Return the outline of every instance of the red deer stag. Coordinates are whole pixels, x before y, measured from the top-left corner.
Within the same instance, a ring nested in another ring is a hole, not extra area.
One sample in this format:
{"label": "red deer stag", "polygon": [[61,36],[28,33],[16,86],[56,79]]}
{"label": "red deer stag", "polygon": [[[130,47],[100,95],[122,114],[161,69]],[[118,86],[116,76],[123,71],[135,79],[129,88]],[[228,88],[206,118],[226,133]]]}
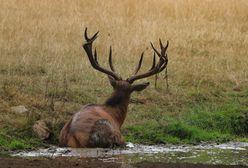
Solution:
{"label": "red deer stag", "polygon": [[[112,51],[110,46],[109,56],[109,60],[110,70],[104,68],[99,65],[97,58],[97,54],[96,49],[93,55],[92,46],[93,42],[97,37],[98,32],[96,33],[90,38],[87,35],[87,27],[84,34],[86,42],[83,47],[87,54],[89,60],[93,68],[99,71],[108,75],[109,80],[114,90],[112,94],[103,104],[99,105],[92,104],[84,106],[80,111],[74,114],[72,118],[68,121],[62,129],[59,138],[60,146],[77,148],[84,147],[107,147],[120,146],[125,144],[122,136],[120,132],[120,129],[126,117],[130,96],[133,91],[141,91],[145,89],[149,84],[149,82],[141,84],[133,84],[133,82],[139,79],[146,78],[153,75],[158,74],[166,68],[168,62],[167,55],[166,51],[168,47],[168,40],[165,47],[159,39],[161,51],[160,52],[156,49],[154,47],[152,43],[151,44],[152,49],[154,50],[153,61],[151,69],[145,73],[141,74],[138,74],[139,69],[140,70],[143,58],[144,53],[142,53],[138,64],[134,72],[133,76],[129,77],[128,79],[124,80],[116,73],[114,67],[112,63]],[[159,59],[158,63],[156,63],[156,55],[158,55]]]}

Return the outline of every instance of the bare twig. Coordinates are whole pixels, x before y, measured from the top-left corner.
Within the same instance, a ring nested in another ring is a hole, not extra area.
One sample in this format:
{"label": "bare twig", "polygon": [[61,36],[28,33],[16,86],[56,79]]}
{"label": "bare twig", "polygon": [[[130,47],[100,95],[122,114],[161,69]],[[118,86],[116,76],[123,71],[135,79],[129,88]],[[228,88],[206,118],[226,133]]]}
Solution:
{"label": "bare twig", "polygon": [[169,87],[168,74],[168,70],[166,66],[165,72],[165,76],[164,77],[166,80],[166,91],[169,92]]}

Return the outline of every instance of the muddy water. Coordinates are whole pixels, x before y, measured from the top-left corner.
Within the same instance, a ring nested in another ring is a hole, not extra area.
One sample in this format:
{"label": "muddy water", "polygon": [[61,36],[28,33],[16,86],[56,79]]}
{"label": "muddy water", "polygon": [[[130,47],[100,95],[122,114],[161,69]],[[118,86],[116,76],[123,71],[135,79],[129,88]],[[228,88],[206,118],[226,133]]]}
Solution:
{"label": "muddy water", "polygon": [[55,158],[59,157],[65,158],[69,157],[82,158],[86,158],[89,160],[97,160],[101,161],[106,164],[111,163],[120,163],[128,165],[139,163],[144,161],[151,163],[159,162],[166,163],[175,163],[179,164],[186,163],[202,164],[215,165],[239,165],[248,166],[248,143],[234,142],[223,144],[203,144],[195,146],[188,146],[162,145],[148,146],[136,144],[128,143],[127,148],[105,149],[100,148],[88,149],[82,149],[62,148],[52,147],[48,149],[40,149],[36,151],[21,152],[13,154],[13,156],[30,157],[48,157]]}

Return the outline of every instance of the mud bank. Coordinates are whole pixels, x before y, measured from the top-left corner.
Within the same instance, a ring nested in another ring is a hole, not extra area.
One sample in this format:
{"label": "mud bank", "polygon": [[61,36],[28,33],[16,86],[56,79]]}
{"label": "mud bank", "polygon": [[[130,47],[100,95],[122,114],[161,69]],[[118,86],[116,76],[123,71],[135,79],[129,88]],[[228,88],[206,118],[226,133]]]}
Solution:
{"label": "mud bank", "polygon": [[34,168],[32,167],[39,168],[76,168],[80,167],[87,168],[110,168],[108,167],[115,168],[151,168],[149,167],[156,168],[247,168],[246,166],[232,165],[229,166],[225,165],[208,165],[200,164],[178,163],[171,163],[153,162],[149,162],[145,161],[133,164],[120,163],[110,162],[106,162],[96,159],[76,158],[60,157],[52,158],[54,159],[48,158],[28,158],[8,157],[0,157],[0,167],[3,168]]}

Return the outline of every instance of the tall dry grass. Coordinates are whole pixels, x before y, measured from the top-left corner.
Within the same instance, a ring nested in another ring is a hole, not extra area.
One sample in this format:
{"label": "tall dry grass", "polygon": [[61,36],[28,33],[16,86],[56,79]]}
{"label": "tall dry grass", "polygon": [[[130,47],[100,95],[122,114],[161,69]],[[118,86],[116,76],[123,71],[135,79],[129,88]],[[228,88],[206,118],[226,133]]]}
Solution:
{"label": "tall dry grass", "polygon": [[130,75],[139,58],[140,52],[145,51],[146,55],[145,59],[146,61],[143,70],[149,66],[151,61],[151,50],[149,44],[150,41],[157,43],[160,37],[163,41],[170,40],[170,46],[168,52],[170,60],[168,68],[171,79],[175,86],[182,81],[211,81],[215,83],[221,83],[224,81],[229,81],[236,84],[248,80],[248,10],[248,2],[245,0],[204,0],[200,1],[196,0],[155,0],[151,1],[137,0],[113,1],[115,0],[101,1],[95,0],[85,1],[75,0],[71,1],[63,0],[54,1],[44,0],[40,1],[32,0],[1,0],[0,21],[0,49],[1,55],[0,60],[2,69],[7,68],[8,72],[12,70],[15,66],[21,65],[28,69],[35,67],[44,67],[47,72],[56,74],[63,73],[76,76],[76,78],[84,78],[87,74],[94,75],[94,78],[99,78],[100,74],[92,71],[84,52],[81,47],[83,41],[82,36],[85,27],[89,28],[90,33],[100,30],[99,38],[96,42],[96,46],[99,51],[100,61],[106,65],[109,45],[113,45],[115,63],[120,73],[124,76]]}
{"label": "tall dry grass", "polygon": [[[1,7],[0,15],[0,92],[2,97],[0,101],[0,112],[10,106],[26,103],[31,105],[33,109],[42,109],[42,96],[52,97],[51,104],[54,105],[53,98],[69,94],[66,101],[83,100],[75,102],[101,102],[110,91],[106,76],[93,70],[81,46],[84,40],[82,36],[84,29],[88,27],[90,35],[99,30],[100,34],[95,44],[98,50],[100,62],[103,66],[107,66],[107,56],[110,44],[113,48],[114,63],[122,76],[127,77],[132,73],[138,61],[141,52],[145,50],[145,61],[141,71],[145,71],[151,66],[152,52],[148,42],[153,41],[157,46],[159,37],[164,41],[169,40],[170,44],[168,51],[169,59],[168,72],[171,91],[176,95],[187,94],[187,90],[194,88],[201,90],[222,89],[227,90],[248,82],[248,0],[131,0],[107,0],[103,1],[97,0],[41,0],[0,0]],[[153,92],[151,88],[142,95],[150,94],[150,99],[154,99],[163,95],[162,93]],[[181,106],[177,98],[169,97],[170,104]],[[164,87],[164,82],[161,78],[159,87]],[[166,103],[162,101],[157,103]]]}

